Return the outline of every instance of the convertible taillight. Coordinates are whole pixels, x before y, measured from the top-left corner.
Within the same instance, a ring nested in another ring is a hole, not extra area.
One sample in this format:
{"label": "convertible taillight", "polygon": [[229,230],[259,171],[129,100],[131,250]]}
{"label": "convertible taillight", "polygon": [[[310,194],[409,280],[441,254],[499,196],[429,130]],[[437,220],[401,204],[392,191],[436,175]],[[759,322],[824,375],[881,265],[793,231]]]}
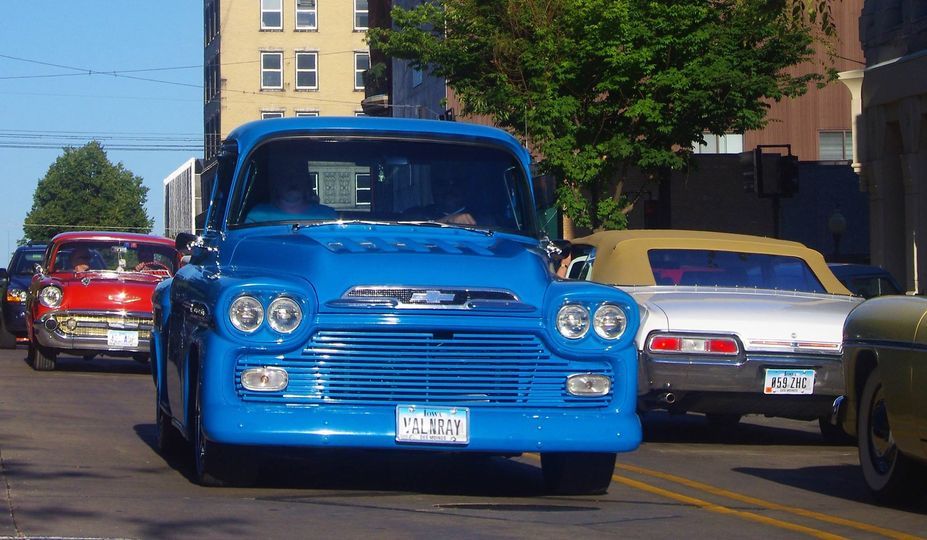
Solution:
{"label": "convertible taillight", "polygon": [[660,353],[681,353],[727,355],[738,355],[739,347],[735,339],[728,337],[698,336],[665,334],[657,334],[650,337],[648,345],[649,351]]}

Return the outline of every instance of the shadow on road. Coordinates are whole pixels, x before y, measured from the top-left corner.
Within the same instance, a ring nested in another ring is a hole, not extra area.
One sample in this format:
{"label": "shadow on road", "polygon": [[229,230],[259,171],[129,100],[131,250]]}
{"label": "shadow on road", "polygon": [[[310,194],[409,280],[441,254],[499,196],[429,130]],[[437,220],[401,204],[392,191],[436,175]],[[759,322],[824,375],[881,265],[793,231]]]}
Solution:
{"label": "shadow on road", "polygon": [[[374,492],[386,494],[399,493],[447,494],[488,497],[537,497],[546,494],[539,466],[523,463],[503,457],[479,454],[343,449],[332,450],[320,449],[307,450],[283,448],[262,449],[249,452],[254,464],[259,467],[259,479],[254,488],[333,490],[333,496],[344,497],[346,492],[357,491],[366,496]],[[182,455],[166,457],[158,455],[172,468],[192,482],[192,450],[188,447]],[[134,427],[137,435],[156,452],[156,433],[154,424],[139,424]],[[312,498],[325,497],[314,492]]]}
{"label": "shadow on road", "polygon": [[[126,374],[150,374],[150,364],[137,362],[130,358],[103,356],[97,355],[90,357],[73,356],[66,354],[58,354],[54,371],[67,372],[74,372]],[[19,345],[18,349],[22,354],[21,359],[25,364],[30,365],[25,347]]]}
{"label": "shadow on road", "polygon": [[645,442],[704,444],[774,445],[809,446],[833,445],[823,441],[816,421],[810,422],[796,420],[778,419],[775,425],[762,424],[751,422],[752,416],[747,416],[739,423],[733,426],[721,427],[711,425],[702,414],[671,414],[661,411],[649,411],[641,415]]}
{"label": "shadow on road", "polygon": [[[875,504],[874,500],[866,487],[859,466],[840,465],[838,466],[820,466],[789,469],[758,468],[754,467],[733,468],[732,471],[757,477],[769,481],[833,497],[866,504]],[[918,499],[914,500],[898,509],[922,514],[927,512],[927,495],[923,495]]]}

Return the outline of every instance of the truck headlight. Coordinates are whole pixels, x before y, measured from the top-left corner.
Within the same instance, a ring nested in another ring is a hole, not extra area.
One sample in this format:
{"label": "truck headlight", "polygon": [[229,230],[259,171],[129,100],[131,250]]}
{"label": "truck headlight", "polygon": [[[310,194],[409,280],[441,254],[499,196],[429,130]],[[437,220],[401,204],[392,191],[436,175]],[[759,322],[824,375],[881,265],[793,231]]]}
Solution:
{"label": "truck headlight", "polygon": [[273,300],[268,308],[268,322],[272,329],[283,334],[288,334],[293,332],[300,324],[302,317],[302,312],[297,302],[290,298],[281,296]]}
{"label": "truck headlight", "polygon": [[621,337],[627,325],[627,318],[625,313],[619,306],[614,304],[604,303],[596,309],[593,319],[593,326],[596,333],[599,337],[608,340],[614,340]]}
{"label": "truck headlight", "polygon": [[63,290],[56,286],[47,286],[40,291],[39,296],[39,301],[43,306],[51,308],[56,308],[60,306],[63,298]]}
{"label": "truck headlight", "polygon": [[262,305],[259,300],[251,296],[243,295],[235,299],[232,303],[229,309],[229,318],[232,325],[237,329],[243,332],[251,333],[257,330],[264,320],[264,310]]}
{"label": "truck headlight", "polygon": [[587,308],[578,304],[564,304],[558,311],[556,322],[559,333],[568,339],[581,339],[587,332],[590,325],[590,315]]}

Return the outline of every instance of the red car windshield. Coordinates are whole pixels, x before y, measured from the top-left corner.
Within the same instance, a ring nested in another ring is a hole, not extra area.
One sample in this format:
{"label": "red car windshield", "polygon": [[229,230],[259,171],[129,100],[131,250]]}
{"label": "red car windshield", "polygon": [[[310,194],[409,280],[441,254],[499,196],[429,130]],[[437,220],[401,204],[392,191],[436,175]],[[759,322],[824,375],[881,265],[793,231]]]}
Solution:
{"label": "red car windshield", "polygon": [[176,261],[175,252],[171,247],[132,241],[95,241],[87,240],[71,242],[61,245],[57,251],[51,268],[53,272],[86,271],[141,272],[169,276],[176,271]]}

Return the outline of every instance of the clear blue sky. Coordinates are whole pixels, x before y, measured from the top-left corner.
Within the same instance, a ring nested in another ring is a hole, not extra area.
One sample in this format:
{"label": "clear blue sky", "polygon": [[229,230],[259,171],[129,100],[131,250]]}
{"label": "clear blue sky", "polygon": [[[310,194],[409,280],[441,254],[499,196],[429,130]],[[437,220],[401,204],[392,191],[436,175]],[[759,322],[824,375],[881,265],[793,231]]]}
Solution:
{"label": "clear blue sky", "polygon": [[[149,189],[146,211],[154,221],[154,233],[163,234],[163,178],[192,157],[202,157],[202,124],[203,2],[196,0],[80,0],[29,2],[5,0],[0,3],[0,268],[5,266],[23,233],[22,224],[31,207],[36,186],[66,145],[80,147],[93,138],[102,142],[112,163],[119,163],[140,177]],[[179,150],[150,149],[165,145],[196,147]]]}

